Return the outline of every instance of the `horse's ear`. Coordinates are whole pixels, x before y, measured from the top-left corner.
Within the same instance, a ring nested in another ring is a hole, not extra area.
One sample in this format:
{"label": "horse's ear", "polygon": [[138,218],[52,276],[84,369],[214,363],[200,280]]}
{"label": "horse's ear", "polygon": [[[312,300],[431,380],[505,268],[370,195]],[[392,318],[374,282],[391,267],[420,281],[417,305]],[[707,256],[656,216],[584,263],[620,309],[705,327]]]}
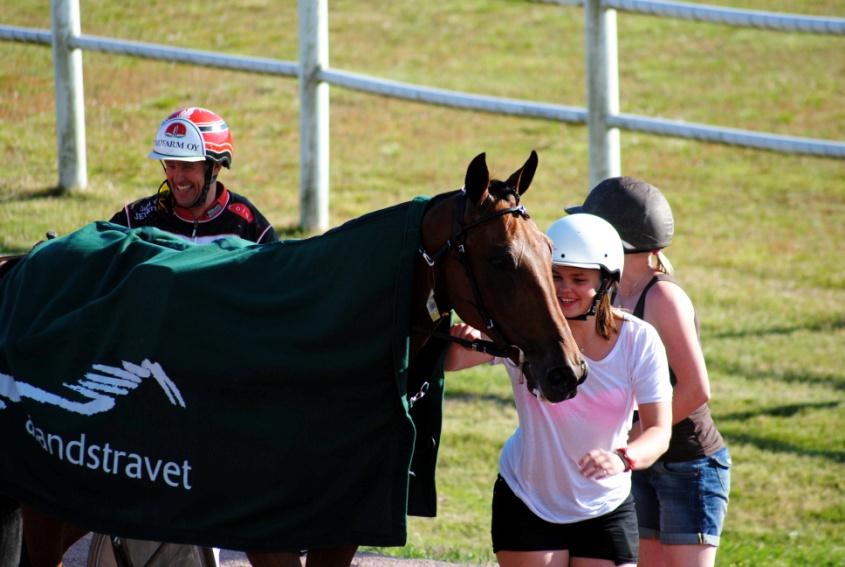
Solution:
{"label": "horse's ear", "polygon": [[529,187],[533,179],[538,163],[538,157],[536,151],[532,150],[530,155],[525,164],[511,175],[507,181],[508,186],[516,190],[519,195],[522,195]]}
{"label": "horse's ear", "polygon": [[490,181],[488,168],[486,162],[486,153],[481,153],[472,160],[469,165],[466,174],[464,186],[468,199],[476,205],[480,205],[485,196]]}

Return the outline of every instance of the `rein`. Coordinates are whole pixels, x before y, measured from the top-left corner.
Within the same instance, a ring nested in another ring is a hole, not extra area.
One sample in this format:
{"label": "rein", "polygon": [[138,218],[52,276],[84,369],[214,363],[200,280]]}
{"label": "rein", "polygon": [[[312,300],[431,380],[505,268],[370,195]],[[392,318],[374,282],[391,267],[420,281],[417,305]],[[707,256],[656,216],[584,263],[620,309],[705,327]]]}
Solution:
{"label": "rein", "polygon": [[[468,224],[462,223],[467,201],[466,193],[461,189],[458,199],[453,222],[452,236],[433,254],[429,254],[421,244],[418,250],[429,267],[433,269],[438,259],[451,250],[455,253],[464,270],[473,290],[474,306],[484,322],[487,334],[499,339],[499,342],[484,340],[468,340],[455,337],[447,333],[414,329],[434,337],[457,343],[467,348],[496,356],[509,358],[521,363],[522,353],[519,348],[508,343],[483,304],[480,288],[467,258],[465,241],[467,233],[472,229],[496,218],[510,214],[526,219],[531,218],[524,206],[519,203],[519,196],[514,191],[509,192],[516,197],[517,205],[497,211]],[[432,320],[436,321],[435,313],[439,317],[439,311],[434,300],[434,289],[432,288],[427,305]]]}
{"label": "rein", "polygon": [[519,360],[522,353],[518,347],[510,345],[501,347],[492,341],[478,339],[473,341],[453,336],[451,334],[437,331],[427,331],[419,327],[414,327],[414,329],[423,332],[432,337],[441,339],[456,343],[464,347],[472,350],[489,354],[495,357],[509,358]]}

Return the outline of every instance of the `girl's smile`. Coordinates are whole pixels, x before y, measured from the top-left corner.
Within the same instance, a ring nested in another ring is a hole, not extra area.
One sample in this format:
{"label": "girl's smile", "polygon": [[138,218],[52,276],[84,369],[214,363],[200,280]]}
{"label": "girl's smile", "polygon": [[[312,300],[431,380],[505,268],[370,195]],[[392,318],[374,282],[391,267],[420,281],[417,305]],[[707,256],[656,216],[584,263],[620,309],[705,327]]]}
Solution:
{"label": "girl's smile", "polygon": [[591,307],[596,291],[600,284],[600,277],[599,270],[569,266],[553,265],[553,277],[558,301],[566,317],[575,317],[587,312]]}

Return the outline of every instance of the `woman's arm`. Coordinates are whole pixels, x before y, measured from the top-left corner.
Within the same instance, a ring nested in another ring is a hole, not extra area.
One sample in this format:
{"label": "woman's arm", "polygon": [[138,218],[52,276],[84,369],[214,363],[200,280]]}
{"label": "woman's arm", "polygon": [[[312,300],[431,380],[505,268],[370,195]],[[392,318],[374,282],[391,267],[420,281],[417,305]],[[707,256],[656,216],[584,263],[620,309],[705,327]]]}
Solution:
{"label": "woman's arm", "polygon": [[666,349],[669,364],[676,377],[677,382],[674,388],[672,409],[673,413],[673,423],[678,423],[710,399],[710,384],[705,362],[696,331],[693,305],[686,293],[678,286],[670,282],[660,282],[649,290],[644,316],[646,320],[655,327]]}
{"label": "woman's arm", "polygon": [[634,440],[630,441],[627,447],[628,455],[635,464],[634,470],[646,469],[668,450],[672,429],[672,404],[667,400],[666,402],[648,403],[639,405],[639,421],[641,432]]}
{"label": "woman's arm", "polygon": [[[446,371],[455,371],[474,366],[490,361],[494,358],[492,355],[466,348],[456,343],[451,343],[448,348],[445,360],[444,367]],[[464,323],[459,323],[452,326],[450,330],[450,335],[460,338],[473,341],[480,339],[488,339],[480,331]]]}
{"label": "woman's arm", "polygon": [[671,435],[671,405],[669,401],[639,405],[639,410],[641,431],[634,439],[630,440],[623,456],[618,453],[617,448],[613,450],[595,449],[587,453],[579,462],[581,473],[591,479],[599,479],[628,471],[629,464],[633,463],[633,471],[647,468],[655,462],[668,448]]}

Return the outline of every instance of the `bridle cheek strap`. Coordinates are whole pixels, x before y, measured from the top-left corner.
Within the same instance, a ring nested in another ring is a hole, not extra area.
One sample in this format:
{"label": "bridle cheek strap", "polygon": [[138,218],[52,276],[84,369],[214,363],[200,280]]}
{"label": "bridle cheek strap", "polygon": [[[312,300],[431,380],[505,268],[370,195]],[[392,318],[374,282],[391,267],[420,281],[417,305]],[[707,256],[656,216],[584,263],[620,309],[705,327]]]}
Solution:
{"label": "bridle cheek strap", "polygon": [[[456,342],[468,348],[496,356],[511,358],[516,362],[521,362],[524,358],[522,351],[507,341],[484,306],[479,286],[467,257],[465,239],[470,230],[493,219],[510,214],[526,219],[531,218],[524,206],[519,203],[519,196],[512,192],[516,197],[517,205],[494,212],[466,225],[463,222],[467,198],[465,193],[462,189],[457,201],[453,223],[452,236],[434,254],[428,254],[422,245],[418,250],[429,267],[433,269],[437,260],[450,250],[454,253],[462,266],[470,283],[474,298],[474,307],[483,321],[487,334],[499,341],[468,341],[443,333],[433,332],[429,335]],[[428,301],[433,301],[434,289]],[[432,307],[428,308],[434,319]]]}

